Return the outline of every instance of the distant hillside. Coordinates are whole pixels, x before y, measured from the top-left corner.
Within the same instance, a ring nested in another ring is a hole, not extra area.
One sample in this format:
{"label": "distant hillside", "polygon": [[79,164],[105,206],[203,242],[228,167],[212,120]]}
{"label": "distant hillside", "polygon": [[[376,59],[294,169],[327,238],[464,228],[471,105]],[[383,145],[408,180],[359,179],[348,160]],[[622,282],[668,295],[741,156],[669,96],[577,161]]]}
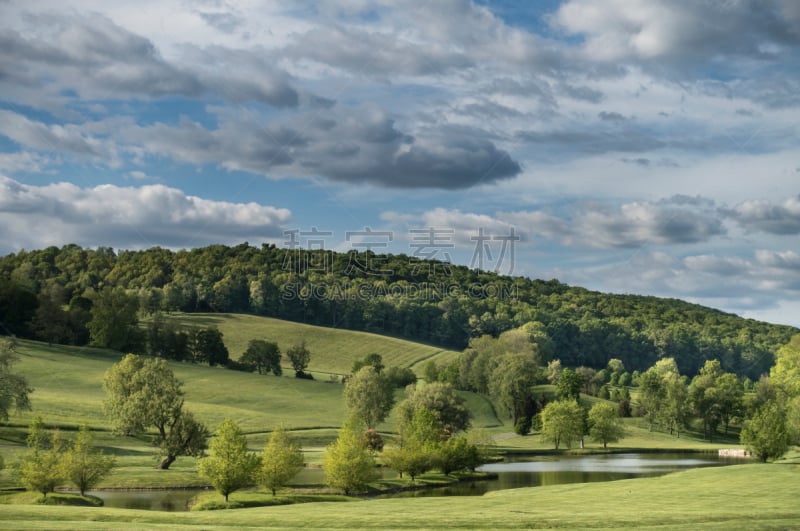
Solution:
{"label": "distant hillside", "polygon": [[[363,332],[329,328],[245,314],[215,314],[203,313],[167,315],[165,319],[185,328],[197,328],[216,326],[223,334],[223,340],[233,359],[238,359],[251,339],[261,339],[276,342],[282,351],[303,340],[312,354],[309,370],[313,373],[317,372],[337,374],[349,374],[354,362],[371,353],[379,353],[387,367],[395,366],[416,368],[427,360],[448,361],[459,353],[402,339]],[[291,373],[288,361],[284,358],[284,370]]]}
{"label": "distant hillside", "polygon": [[720,359],[724,369],[755,378],[770,368],[775,350],[799,330],[794,328],[758,322],[679,300],[631,295],[609,295],[550,281],[504,276],[398,255],[288,250],[265,245],[258,249],[245,243],[234,247],[218,245],[179,251],[160,249],[114,252],[111,248],[85,249],[75,245],[16,253],[0,258],[0,318],[3,331],[26,337],[42,337],[30,322],[37,310],[63,303],[69,312],[61,342],[79,343],[89,341],[85,328],[95,292],[105,287],[120,287],[138,294],[142,311],[246,313],[335,328],[352,329],[406,338],[461,351],[472,337],[497,334],[533,321],[538,322],[553,342],[555,355],[566,365],[602,368],[611,357],[622,359],[629,370],[643,370],[662,357],[675,357],[683,374],[695,374],[706,359]]}

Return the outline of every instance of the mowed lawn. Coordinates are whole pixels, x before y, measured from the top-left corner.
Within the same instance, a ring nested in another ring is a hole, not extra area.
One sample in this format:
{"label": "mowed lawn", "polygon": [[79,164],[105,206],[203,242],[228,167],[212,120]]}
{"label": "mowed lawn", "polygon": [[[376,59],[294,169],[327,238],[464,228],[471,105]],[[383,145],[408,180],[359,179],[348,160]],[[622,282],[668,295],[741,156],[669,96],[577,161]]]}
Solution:
{"label": "mowed lawn", "polygon": [[486,529],[668,529],[672,530],[795,529],[800,525],[800,467],[786,464],[748,465],[690,470],[661,477],[598,483],[575,484],[497,491],[478,497],[405,498],[372,500],[352,503],[310,503],[301,505],[188,513],[169,513],[116,509],[18,505],[0,506],[0,529],[209,529]]}
{"label": "mowed lawn", "polygon": [[[15,462],[23,447],[29,423],[34,416],[41,416],[47,426],[61,428],[65,438],[71,438],[79,425],[87,424],[96,432],[96,444],[118,457],[118,469],[102,486],[152,487],[205,485],[196,474],[194,458],[181,457],[168,472],[154,470],[157,456],[145,439],[112,436],[109,419],[104,416],[102,406],[105,396],[102,386],[104,372],[121,358],[122,354],[102,349],[59,346],[24,340],[17,345],[19,361],[14,370],[24,375],[35,390],[31,395],[32,410],[14,413],[7,424],[0,426],[0,452],[8,464]],[[185,408],[191,411],[213,431],[226,417],[235,420],[247,434],[250,447],[255,450],[262,449],[272,430],[281,423],[293,432],[293,436],[304,446],[307,463],[320,464],[325,445],[335,439],[346,414],[342,385],[320,380],[312,381],[294,378],[291,373],[281,377],[240,372],[217,367],[171,362],[169,367],[184,384]],[[477,427],[503,430],[503,422],[497,418],[492,403],[484,396],[461,392],[473,414],[473,424]],[[17,486],[17,481],[9,471],[0,472],[0,487]],[[394,418],[390,416],[378,429],[387,434],[395,432]],[[397,389],[397,402],[405,398],[405,390]]]}
{"label": "mowed lawn", "polygon": [[[296,343],[304,341],[311,353],[310,372],[349,374],[354,362],[373,352],[381,355],[386,366],[412,367],[420,376],[423,363],[430,359],[453,359],[458,353],[436,347],[402,339],[369,333],[309,325],[264,317],[242,314],[169,314],[164,318],[186,328],[216,326],[223,334],[223,340],[233,359],[238,359],[246,349],[249,340],[258,339],[276,342],[283,352]],[[292,366],[284,355],[282,364],[287,371]]]}

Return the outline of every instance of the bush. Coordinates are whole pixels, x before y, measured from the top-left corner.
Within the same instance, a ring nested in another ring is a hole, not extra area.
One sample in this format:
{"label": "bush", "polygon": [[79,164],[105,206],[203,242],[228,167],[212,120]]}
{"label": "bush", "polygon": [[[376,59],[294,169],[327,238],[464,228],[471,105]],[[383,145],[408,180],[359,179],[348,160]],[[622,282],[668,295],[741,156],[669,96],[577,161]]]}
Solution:
{"label": "bush", "polygon": [[519,435],[524,436],[530,433],[532,426],[532,417],[528,416],[523,416],[518,419],[514,427],[515,433]]}

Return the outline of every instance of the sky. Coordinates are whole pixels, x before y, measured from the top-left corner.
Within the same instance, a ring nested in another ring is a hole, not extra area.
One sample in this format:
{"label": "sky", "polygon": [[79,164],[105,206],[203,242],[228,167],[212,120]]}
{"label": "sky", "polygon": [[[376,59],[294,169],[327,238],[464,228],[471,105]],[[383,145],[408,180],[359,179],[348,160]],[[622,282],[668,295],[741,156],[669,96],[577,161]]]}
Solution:
{"label": "sky", "polygon": [[189,248],[218,243],[390,252],[444,260],[501,273],[560,281],[602,291],[679,298],[749,317],[800,327],[800,2],[793,0],[550,0],[535,2],[443,0],[429,1],[226,1],[0,0],[0,254],[71,243],[120,249]]}

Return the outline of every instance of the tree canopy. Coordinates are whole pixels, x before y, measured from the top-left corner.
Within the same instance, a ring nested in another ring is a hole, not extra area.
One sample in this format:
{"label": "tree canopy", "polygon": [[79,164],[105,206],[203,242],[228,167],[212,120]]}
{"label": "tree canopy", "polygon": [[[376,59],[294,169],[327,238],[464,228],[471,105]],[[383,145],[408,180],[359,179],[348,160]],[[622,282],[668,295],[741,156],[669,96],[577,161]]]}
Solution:
{"label": "tree canopy", "polygon": [[[65,323],[50,294],[40,301],[38,296],[57,284],[74,333],[85,327],[81,312],[92,311],[92,341],[115,348],[133,339],[104,326],[110,309],[126,306],[105,304],[110,294],[122,292],[136,300],[144,314],[159,310],[245,312],[307,323],[401,336],[460,350],[482,336],[497,338],[509,330],[520,329],[530,343],[537,345],[544,364],[556,353],[564,367],[605,368],[611,358],[620,360],[628,371],[644,371],[659,359],[674,358],[682,375],[695,376],[708,359],[720,359],[723,370],[756,379],[770,368],[776,350],[799,331],[795,328],[758,322],[678,300],[631,295],[602,294],[559,282],[509,277],[453,265],[445,272],[439,267],[416,267],[418,261],[404,255],[374,255],[382,263],[382,275],[350,267],[355,254],[278,248],[273,245],[255,247],[245,244],[233,246],[215,245],[178,252],[160,248],[117,252],[105,246],[86,250],[74,244],[0,256],[0,321],[6,327],[2,333],[79,342],[88,335],[72,334],[58,338],[64,330],[34,331],[31,323],[40,304],[44,306],[42,317],[54,314],[53,325]],[[312,266],[325,262],[327,272]]]}

